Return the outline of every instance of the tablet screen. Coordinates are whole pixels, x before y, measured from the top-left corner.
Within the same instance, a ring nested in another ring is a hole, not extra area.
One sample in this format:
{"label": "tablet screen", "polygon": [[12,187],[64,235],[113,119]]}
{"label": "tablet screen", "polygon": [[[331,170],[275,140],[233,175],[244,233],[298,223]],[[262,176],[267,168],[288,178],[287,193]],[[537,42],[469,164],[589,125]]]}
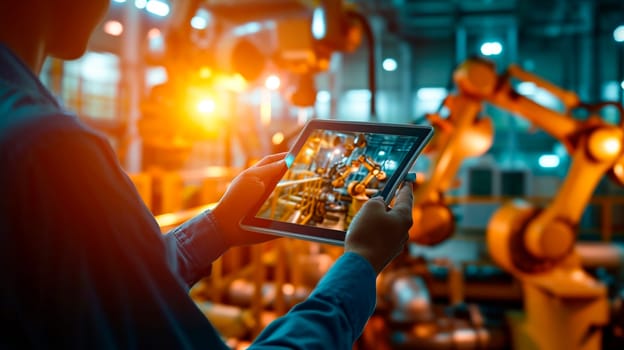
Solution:
{"label": "tablet screen", "polygon": [[417,155],[428,139],[430,132],[423,132],[423,129],[385,125],[330,122],[316,122],[306,127],[286,158],[287,170],[270,193],[255,210],[252,221],[265,228],[294,234],[313,235],[317,238],[332,237],[341,241],[354,216],[366,201],[375,196],[380,196],[389,202],[399,184],[411,167]]}

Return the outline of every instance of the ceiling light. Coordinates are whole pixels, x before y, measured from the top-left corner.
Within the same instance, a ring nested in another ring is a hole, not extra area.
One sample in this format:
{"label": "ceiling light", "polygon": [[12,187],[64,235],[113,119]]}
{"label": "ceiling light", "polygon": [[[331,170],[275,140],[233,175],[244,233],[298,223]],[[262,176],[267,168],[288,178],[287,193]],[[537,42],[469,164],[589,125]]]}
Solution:
{"label": "ceiling light", "polygon": [[382,65],[382,66],[385,71],[391,72],[396,70],[398,66],[397,62],[395,59],[391,58],[387,58],[383,60]]}
{"label": "ceiling light", "polygon": [[122,34],[124,29],[122,24],[118,21],[112,20],[108,20],[110,21],[105,22],[103,29],[105,33],[106,33],[113,36],[118,36]]}
{"label": "ceiling light", "polygon": [[170,9],[169,5],[165,2],[160,0],[149,0],[146,5],[146,10],[151,13],[158,16],[162,17],[166,17],[169,13]]}

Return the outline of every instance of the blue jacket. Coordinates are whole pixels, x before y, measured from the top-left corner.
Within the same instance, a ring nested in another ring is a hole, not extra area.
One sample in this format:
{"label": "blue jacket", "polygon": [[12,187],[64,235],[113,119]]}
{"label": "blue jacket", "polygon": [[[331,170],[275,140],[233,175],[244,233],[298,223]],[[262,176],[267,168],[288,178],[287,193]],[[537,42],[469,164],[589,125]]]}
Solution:
{"label": "blue jacket", "polygon": [[[188,294],[188,288],[209,272],[211,263],[225,251],[209,211],[164,236],[123,170],[105,138],[86,127],[64,109],[19,59],[0,43],[0,224],[0,322],[0,348],[129,349],[227,349],[222,339]],[[250,349],[349,349],[362,331],[375,306],[375,272],[367,261],[357,254],[349,253],[340,257],[307,299],[273,322],[256,338]]]}

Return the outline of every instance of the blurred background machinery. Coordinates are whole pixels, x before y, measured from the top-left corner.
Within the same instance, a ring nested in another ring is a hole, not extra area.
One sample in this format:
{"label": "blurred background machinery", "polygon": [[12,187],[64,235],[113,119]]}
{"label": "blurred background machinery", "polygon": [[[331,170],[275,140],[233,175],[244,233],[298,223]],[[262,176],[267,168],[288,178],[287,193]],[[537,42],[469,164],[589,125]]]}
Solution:
{"label": "blurred background machinery", "polygon": [[[619,213],[624,208],[622,104],[624,95],[624,3],[618,0],[391,0],[234,0],[112,0],[110,11],[81,59],[69,62],[47,60],[40,78],[84,121],[105,133],[164,231],[216,203],[236,174],[266,154],[287,150],[303,123],[310,118],[433,124],[437,135],[413,169],[420,173],[413,213],[415,222],[407,250],[378,278],[378,307],[355,349],[621,349],[624,345],[622,276],[624,221]],[[229,251],[215,263],[212,275],[196,285],[190,294],[234,348],[242,350],[268,322],[305,297],[340,253],[341,248],[283,238],[259,246]],[[336,169],[331,178],[338,182],[346,169]]]}

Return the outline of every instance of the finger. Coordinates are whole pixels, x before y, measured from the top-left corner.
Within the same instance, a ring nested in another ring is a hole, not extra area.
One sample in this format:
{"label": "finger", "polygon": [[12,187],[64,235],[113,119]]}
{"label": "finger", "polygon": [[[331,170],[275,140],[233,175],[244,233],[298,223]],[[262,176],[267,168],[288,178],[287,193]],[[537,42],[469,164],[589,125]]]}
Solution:
{"label": "finger", "polygon": [[258,162],[251,167],[259,167],[263,166],[267,164],[273,163],[280,160],[285,158],[288,153],[289,152],[281,152],[283,153],[279,153],[266,156]]}
{"label": "finger", "polygon": [[270,180],[274,180],[278,176],[284,173],[287,169],[285,161],[282,159],[260,166],[255,166],[250,168],[245,171],[245,177],[256,177],[261,181],[265,183]]}
{"label": "finger", "polygon": [[395,199],[395,202],[392,210],[400,215],[411,215],[413,204],[413,188],[411,182],[404,182],[399,191]]}
{"label": "finger", "polygon": [[382,198],[380,197],[375,197],[365,202],[360,210],[360,211],[364,211],[377,210],[384,212],[386,211],[386,205]]}

